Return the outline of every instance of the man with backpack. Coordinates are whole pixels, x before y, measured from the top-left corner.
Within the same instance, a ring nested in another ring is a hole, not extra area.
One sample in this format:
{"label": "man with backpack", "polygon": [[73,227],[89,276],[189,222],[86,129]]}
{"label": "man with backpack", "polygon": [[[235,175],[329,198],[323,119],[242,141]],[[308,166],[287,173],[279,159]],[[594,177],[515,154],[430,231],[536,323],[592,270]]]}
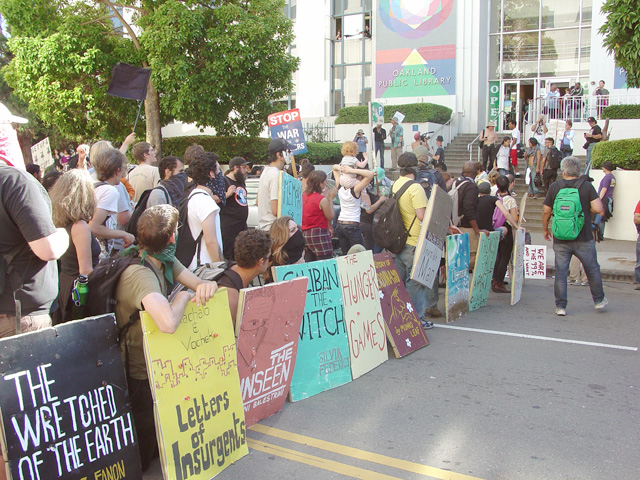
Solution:
{"label": "man with backpack", "polygon": [[404,283],[410,296],[411,300],[424,328],[429,330],[434,324],[425,317],[442,317],[441,312],[437,309],[438,299],[438,275],[435,276],[434,284],[430,287],[426,287],[415,280],[411,279],[411,275],[418,238],[420,233],[421,225],[427,206],[427,197],[423,188],[416,182],[418,162],[414,153],[406,152],[398,156],[398,165],[401,177],[393,184],[392,191],[393,195],[403,192],[397,197],[397,203],[405,229],[408,233],[405,246],[400,253],[394,255],[395,264],[401,279]]}
{"label": "man with backpack", "polygon": [[562,157],[562,153],[555,147],[553,138],[547,137],[545,140],[545,151],[542,158],[542,164],[541,168],[545,194],[549,191],[549,186],[557,180],[557,171],[560,167]]}
{"label": "man with backpack", "polygon": [[449,194],[453,200],[453,222],[454,226],[459,227],[462,233],[469,233],[470,266],[472,270],[475,263],[475,258],[478,246],[480,231],[477,223],[478,187],[475,182],[475,178],[477,171],[475,163],[468,161],[463,164],[462,175],[453,184]]}
{"label": "man with backpack", "polygon": [[[571,257],[575,256],[581,261],[588,279],[589,285],[596,310],[603,309],[608,303],[603,290],[601,275],[593,235],[591,231],[592,214],[604,214],[602,203],[593,186],[582,177],[578,178],[580,174],[580,163],[576,157],[571,156],[561,160],[561,168],[563,179],[556,182],[551,185],[544,201],[542,217],[544,236],[548,242],[553,237],[553,248],[555,256],[555,274],[554,291],[557,316],[565,316],[567,303],[567,278]],[[552,229],[549,228],[549,220],[553,213]]]}

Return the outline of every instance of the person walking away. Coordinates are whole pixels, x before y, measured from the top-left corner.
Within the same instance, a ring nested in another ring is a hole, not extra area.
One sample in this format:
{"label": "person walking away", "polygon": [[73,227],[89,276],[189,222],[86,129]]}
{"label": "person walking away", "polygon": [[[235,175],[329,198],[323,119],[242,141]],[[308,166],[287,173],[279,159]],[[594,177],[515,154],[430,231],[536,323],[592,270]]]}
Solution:
{"label": "person walking away", "polygon": [[542,173],[545,195],[549,191],[549,187],[557,178],[557,171],[560,167],[562,156],[561,152],[555,147],[553,138],[547,137],[545,140],[545,153],[542,157],[542,163],[540,170]]}
{"label": "person walking away", "polygon": [[510,161],[515,173],[515,177],[519,178],[520,176],[518,165],[518,158],[517,154],[518,150],[518,146],[521,142],[521,138],[520,131],[517,127],[516,121],[511,118],[508,122],[508,127],[511,132],[510,155]]}
{"label": "person walking away", "polygon": [[390,131],[391,147],[391,153],[392,169],[396,170],[398,166],[398,157],[402,154],[404,146],[403,131],[403,127],[399,123],[396,117],[391,118],[392,127]]}
{"label": "person walking away", "polygon": [[246,178],[251,166],[244,158],[239,156],[231,159],[229,163],[229,168],[224,177],[226,185],[226,203],[222,208],[220,212],[220,223],[222,235],[223,247],[224,255],[227,260],[235,261],[235,242],[237,237],[240,233],[248,228],[247,221],[249,212],[246,185]]}
{"label": "person walking away", "polygon": [[[577,158],[570,156],[562,160],[561,167],[563,179],[551,185],[544,201],[542,219],[544,238],[550,242],[553,234],[549,228],[549,220],[554,212],[553,245],[555,260],[555,269],[554,292],[556,308],[555,313],[559,316],[566,316],[567,298],[567,275],[572,255],[578,257],[582,264],[587,276],[592,297],[596,310],[602,310],[608,303],[603,288],[595,243],[591,230],[592,214],[604,214],[602,203],[593,186],[583,178],[578,178],[580,171],[580,165]],[[573,211],[577,213],[569,217],[563,213]]]}
{"label": "person walking away", "polygon": [[603,177],[598,188],[598,194],[603,204],[604,214],[600,219],[596,218],[598,240],[600,241],[604,240],[605,223],[613,216],[614,205],[613,196],[616,183],[615,176],[611,173],[615,168],[610,160],[602,163],[602,169],[605,175]]}
{"label": "person walking away", "polygon": [[584,175],[589,175],[591,166],[591,156],[594,146],[602,140],[602,131],[595,118],[590,116],[587,120],[590,127],[589,131],[584,133],[584,136],[587,143],[583,146],[586,148],[586,162],[585,166]]}
{"label": "person walking away", "polygon": [[387,132],[383,127],[382,129],[383,121],[380,117],[377,122],[376,128],[374,130],[374,138],[375,156],[379,156],[379,166],[384,169],[384,152],[385,148],[384,143],[387,137]]}

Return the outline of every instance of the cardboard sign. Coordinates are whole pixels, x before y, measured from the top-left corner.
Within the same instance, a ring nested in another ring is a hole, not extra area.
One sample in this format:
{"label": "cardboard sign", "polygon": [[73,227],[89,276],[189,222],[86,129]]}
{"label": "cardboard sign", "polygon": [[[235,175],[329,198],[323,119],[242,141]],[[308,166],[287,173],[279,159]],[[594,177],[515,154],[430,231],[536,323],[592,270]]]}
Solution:
{"label": "cardboard sign", "polygon": [[385,326],[380,304],[378,283],[376,271],[371,250],[356,254],[339,257],[337,261],[344,306],[344,317],[349,340],[352,378],[355,379],[371,370],[388,359]]}
{"label": "cardboard sign", "polygon": [[239,304],[242,309],[237,326],[238,369],[247,428],[281,410],[284,405],[293,374],[298,346],[298,339],[307,292],[308,279],[303,277],[290,281],[280,282],[240,291]]}
{"label": "cardboard sign", "polygon": [[400,278],[391,253],[381,253],[373,256],[375,264],[379,288],[380,303],[386,327],[387,337],[392,346],[397,359],[405,356],[412,352],[429,344],[429,341],[422,327],[419,317],[414,310],[409,294]]}
{"label": "cardboard sign", "polygon": [[491,232],[488,237],[484,234],[480,235],[471,285],[469,295],[469,312],[486,305],[491,285],[492,276],[496,260],[500,236],[500,232]]}
{"label": "cardboard sign", "polygon": [[525,239],[525,233],[524,229],[520,229],[513,232],[514,236],[514,243],[512,256],[512,260],[510,266],[510,275],[512,283],[511,294],[511,305],[514,305],[520,301],[524,278],[524,261]]}
{"label": "cardboard sign", "polygon": [[113,314],[76,321],[37,331],[0,340],[0,404],[4,434],[3,453],[12,479],[38,480],[48,478],[80,479],[85,478],[114,478],[141,479],[142,475],[134,422],[126,393],[128,389]]}
{"label": "cardboard sign", "polygon": [[345,384],[351,381],[349,345],[344,318],[342,294],[336,261],[332,259],[307,263],[275,267],[275,277],[278,281],[291,280],[304,275],[309,278],[306,300],[299,333],[298,351],[290,389],[290,401],[297,401]]}
{"label": "cardboard sign", "polygon": [[244,415],[237,366],[236,346],[226,289],[220,289],[204,306],[198,307],[192,302],[188,303],[180,325],[173,334],[161,333],[152,318],[145,312],[141,312],[145,354],[153,398],[163,474],[166,480],[181,480],[185,479],[208,480],[248,453]]}
{"label": "cardboard sign", "polygon": [[446,245],[447,249],[446,254],[447,281],[446,288],[446,322],[450,323],[460,318],[468,313],[469,309],[469,266],[470,258],[468,233],[457,235],[451,235],[446,237]]}
{"label": "cardboard sign", "polygon": [[307,148],[299,109],[293,109],[291,110],[275,113],[268,116],[268,123],[270,130],[271,139],[282,138],[297,148],[292,151],[293,156],[307,152]]}
{"label": "cardboard sign", "polygon": [[526,222],[526,220],[524,216],[526,208],[528,195],[524,194],[520,202],[518,214],[519,214],[518,223],[518,227],[521,227],[524,222]]}
{"label": "cardboard sign", "polygon": [[421,229],[416,248],[411,278],[416,281],[430,288],[433,284],[440,267],[445,238],[447,234],[453,206],[453,202],[450,196],[441,188],[435,185],[428,203],[423,220]]}
{"label": "cardboard sign", "polygon": [[286,216],[290,216],[298,225],[302,225],[302,184],[301,182],[285,172],[281,172],[279,179],[278,212],[278,217]]}
{"label": "cardboard sign", "polygon": [[533,279],[546,279],[546,246],[532,245],[525,245],[524,258],[524,278]]}
{"label": "cardboard sign", "polygon": [[55,162],[51,153],[50,144],[48,137],[43,140],[32,146],[31,149],[32,161],[40,166],[43,172],[47,168]]}

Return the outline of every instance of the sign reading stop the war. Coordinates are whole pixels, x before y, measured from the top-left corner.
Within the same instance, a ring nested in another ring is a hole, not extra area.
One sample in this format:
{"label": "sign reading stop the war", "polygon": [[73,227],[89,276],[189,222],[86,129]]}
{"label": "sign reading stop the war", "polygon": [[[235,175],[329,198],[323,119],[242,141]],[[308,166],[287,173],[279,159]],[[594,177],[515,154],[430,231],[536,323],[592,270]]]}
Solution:
{"label": "sign reading stop the war", "polygon": [[307,152],[307,148],[299,109],[293,109],[291,110],[275,113],[268,116],[268,122],[272,139],[281,138],[287,141],[296,147],[292,152],[293,155],[303,154]]}

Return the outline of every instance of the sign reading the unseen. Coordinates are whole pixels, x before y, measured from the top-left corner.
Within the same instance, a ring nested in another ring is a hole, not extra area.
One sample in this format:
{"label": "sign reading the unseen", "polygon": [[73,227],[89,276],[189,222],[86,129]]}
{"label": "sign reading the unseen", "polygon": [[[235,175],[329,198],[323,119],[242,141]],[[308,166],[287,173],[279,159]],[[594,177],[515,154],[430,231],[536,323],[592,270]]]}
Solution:
{"label": "sign reading the unseen", "polygon": [[80,479],[87,478],[141,479],[142,475],[134,423],[127,395],[127,386],[113,315],[107,315],[66,323],[58,326],[0,340],[0,404],[6,448],[3,453],[12,479],[37,480],[48,478]]}
{"label": "sign reading the unseen", "polygon": [[272,139],[281,138],[285,140],[296,147],[292,152],[293,156],[307,152],[307,148],[302,125],[299,109],[291,110],[275,113],[268,116],[268,122]]}
{"label": "sign reading the unseen", "polygon": [[280,172],[278,207],[278,217],[286,216],[290,216],[298,225],[302,225],[302,184],[301,182],[285,172]]}

